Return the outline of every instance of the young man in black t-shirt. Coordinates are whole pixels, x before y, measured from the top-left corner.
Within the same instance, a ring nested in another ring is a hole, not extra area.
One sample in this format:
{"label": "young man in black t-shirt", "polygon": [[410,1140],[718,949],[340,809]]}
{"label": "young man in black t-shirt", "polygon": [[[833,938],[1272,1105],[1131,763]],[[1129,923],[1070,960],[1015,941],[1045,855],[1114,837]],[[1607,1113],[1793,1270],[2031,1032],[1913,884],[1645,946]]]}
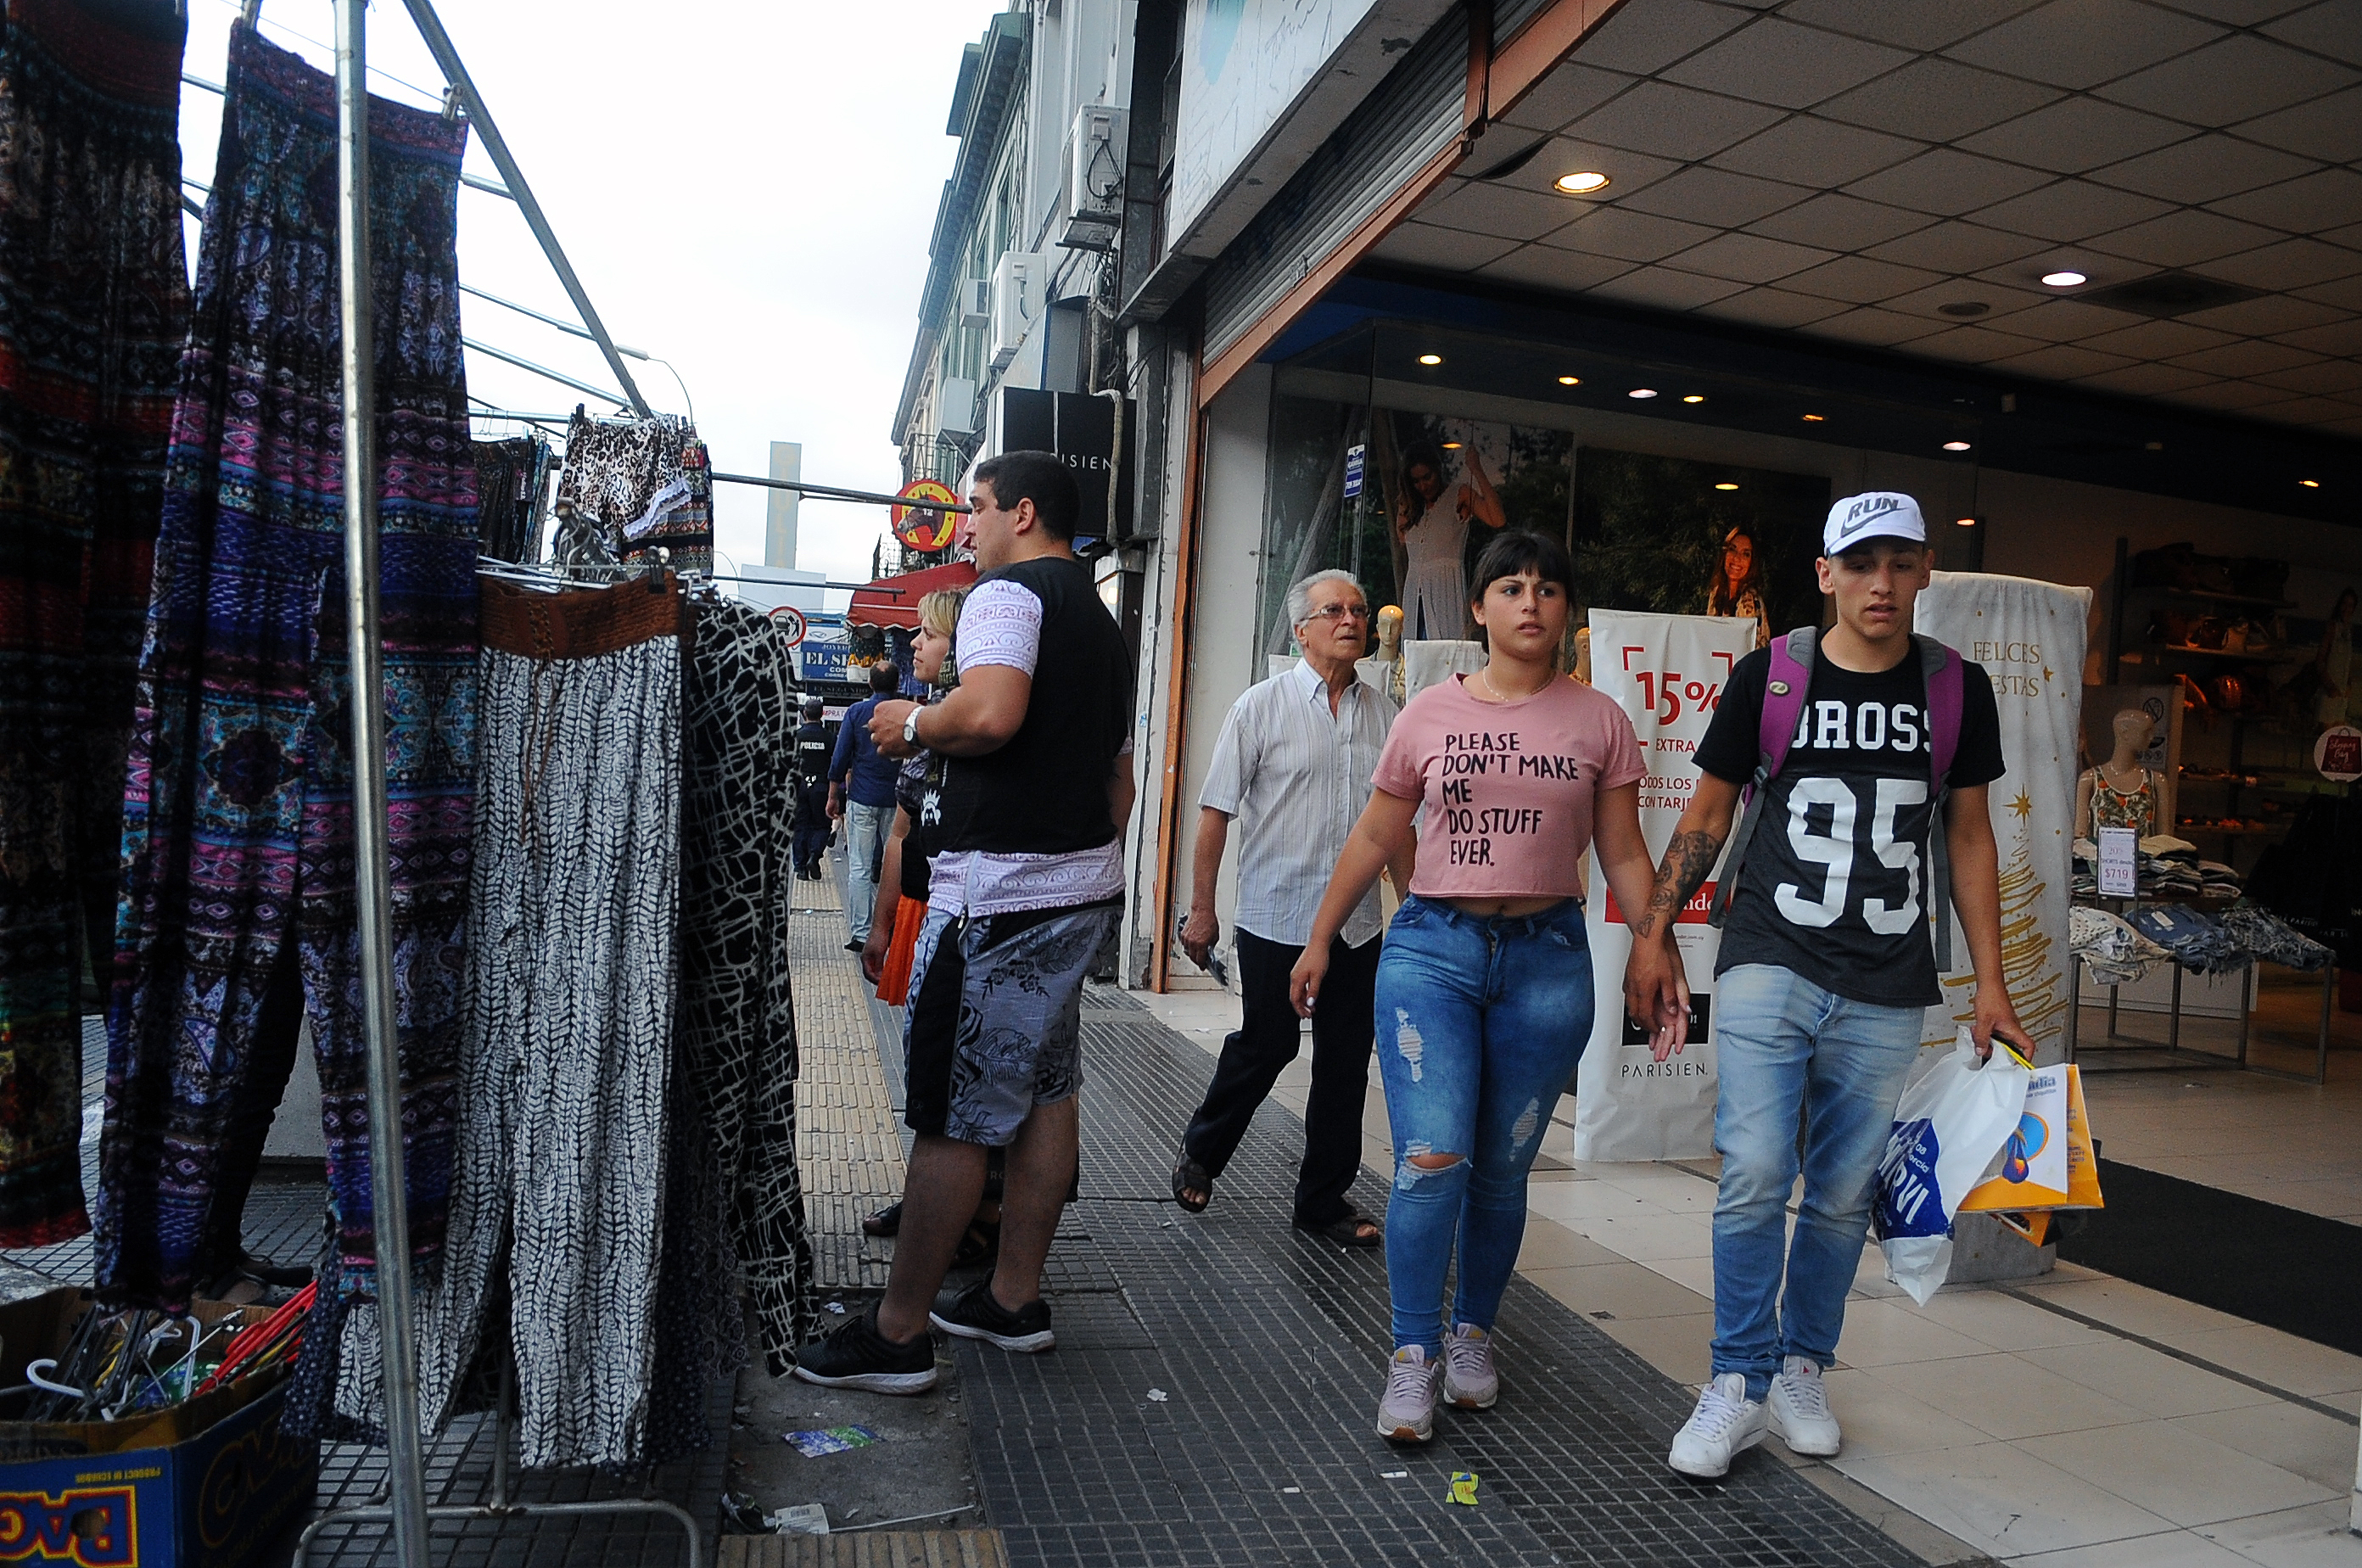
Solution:
{"label": "young man in black t-shirt", "polygon": [[[1820,638],[1785,761],[1760,789],[1719,949],[1713,1021],[1719,1080],[1715,1143],[1723,1162],[1714,1226],[1716,1331],[1710,1379],[1670,1453],[1676,1472],[1713,1478],[1770,1430],[1800,1454],[1836,1454],[1841,1438],[1824,1387],[1862,1248],[1877,1169],[1928,1007],[1941,1001],[1932,933],[1933,732],[1945,722],[1911,629],[1913,603],[1932,568],[1922,516],[1910,496],[1873,491],[1838,502],[1828,515],[1817,572],[1838,620]],[[1773,656],[1762,649],[1738,664],[1696,756],[1701,775],[1665,856],[1649,909],[1633,923],[1627,1007],[1650,1027],[1661,1061],[1685,1042],[1687,999],[1671,924],[1715,866],[1762,753],[1761,723]],[[1997,852],[1985,787],[2005,771],[1990,679],[1963,660],[1956,739],[1941,803],[1952,900],[1976,975],[1974,1038],[1987,1055],[1994,1032],[2025,1042],[2002,977]],[[1784,1246],[1784,1209],[1797,1175],[1799,1110],[1805,1112],[1804,1192],[1793,1242]]]}

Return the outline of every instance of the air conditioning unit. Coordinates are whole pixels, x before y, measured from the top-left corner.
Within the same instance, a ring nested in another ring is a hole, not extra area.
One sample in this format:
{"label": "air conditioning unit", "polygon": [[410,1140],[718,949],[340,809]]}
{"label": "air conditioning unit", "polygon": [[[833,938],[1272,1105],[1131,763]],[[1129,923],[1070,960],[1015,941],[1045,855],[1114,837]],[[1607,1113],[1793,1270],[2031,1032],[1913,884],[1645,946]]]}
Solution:
{"label": "air conditioning unit", "polygon": [[1111,246],[1120,226],[1124,177],[1128,148],[1126,111],[1107,105],[1087,105],[1078,111],[1065,143],[1061,246],[1072,248],[1104,249]]}
{"label": "air conditioning unit", "polygon": [[995,370],[1005,370],[1015,356],[1033,324],[1043,315],[1048,268],[1041,253],[1005,252],[996,263],[990,285],[990,315],[988,331],[990,363]]}
{"label": "air conditioning unit", "polygon": [[957,325],[962,327],[982,329],[989,324],[991,313],[991,282],[986,279],[965,279],[960,282],[957,292]]}
{"label": "air conditioning unit", "polygon": [[940,384],[936,404],[938,434],[947,436],[970,436],[978,428],[977,382],[971,378],[946,378]]}

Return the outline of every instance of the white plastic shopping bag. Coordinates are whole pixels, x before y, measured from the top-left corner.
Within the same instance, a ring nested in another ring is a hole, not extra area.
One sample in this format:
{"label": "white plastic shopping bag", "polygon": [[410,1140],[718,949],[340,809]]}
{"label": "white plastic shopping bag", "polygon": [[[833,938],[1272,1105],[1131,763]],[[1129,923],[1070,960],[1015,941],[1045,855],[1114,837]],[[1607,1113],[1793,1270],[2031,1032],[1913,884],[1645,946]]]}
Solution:
{"label": "white plastic shopping bag", "polygon": [[1902,1097],[1880,1173],[1873,1213],[1891,1279],[1924,1306],[1947,1279],[1952,1253],[1951,1221],[1965,1197],[1987,1174],[2021,1121],[2033,1073],[2009,1052],[1997,1049],[1989,1062],[1979,1064],[1970,1030],[1960,1028],[1954,1052],[1908,1088]]}

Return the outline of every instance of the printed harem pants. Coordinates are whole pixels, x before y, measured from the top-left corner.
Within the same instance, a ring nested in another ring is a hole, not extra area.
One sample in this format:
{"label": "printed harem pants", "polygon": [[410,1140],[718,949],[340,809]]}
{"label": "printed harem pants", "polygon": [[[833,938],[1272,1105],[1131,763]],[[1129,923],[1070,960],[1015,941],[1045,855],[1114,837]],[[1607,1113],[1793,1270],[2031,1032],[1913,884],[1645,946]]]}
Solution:
{"label": "printed harem pants", "polygon": [[[203,233],[191,327],[181,368],[127,778],[97,1227],[96,1283],[112,1298],[177,1309],[219,1264],[207,1242],[237,1231],[212,1215],[224,1135],[254,1066],[256,1021],[282,948],[294,943],[316,1046],[337,1259],[322,1288],[346,1298],[369,1292],[374,1256],[365,1051],[357,973],[348,653],[345,643],[337,255],[334,188],[336,118],[332,79],[241,28],[232,30],[222,139]],[[377,102],[370,147],[392,896],[410,1241],[428,1274],[443,1245],[459,1036],[476,701],[475,483],[459,341],[455,221],[465,122]]]}

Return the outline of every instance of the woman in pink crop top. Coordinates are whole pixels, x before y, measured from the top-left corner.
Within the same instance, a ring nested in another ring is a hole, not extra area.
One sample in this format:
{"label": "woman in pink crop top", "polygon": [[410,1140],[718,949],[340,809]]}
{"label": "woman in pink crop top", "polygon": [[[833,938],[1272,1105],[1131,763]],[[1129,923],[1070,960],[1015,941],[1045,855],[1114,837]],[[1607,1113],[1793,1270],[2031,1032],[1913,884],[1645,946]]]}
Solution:
{"label": "woman in pink crop top", "polygon": [[[1655,878],[1637,818],[1643,762],[1632,725],[1614,701],[1561,674],[1555,663],[1567,628],[1572,566],[1563,546],[1541,536],[1511,532],[1490,543],[1477,563],[1473,613],[1490,656],[1484,669],[1420,692],[1396,718],[1373,778],[1376,788],[1341,856],[1291,982],[1298,1011],[1310,1016],[1335,933],[1418,824],[1413,888],[1388,929],[1376,979],[1377,1051],[1395,1146],[1395,1176],[1385,1231],[1396,1344],[1376,1428],[1396,1441],[1426,1441],[1439,1397],[1462,1408],[1488,1408],[1498,1396],[1490,1334],[1523,1238],[1528,1171],[1593,1028],[1595,985],[1582,906],[1581,857],[1592,846],[1620,906],[1644,909]],[[1447,1332],[1440,1296],[1456,1245],[1460,1280]]]}

